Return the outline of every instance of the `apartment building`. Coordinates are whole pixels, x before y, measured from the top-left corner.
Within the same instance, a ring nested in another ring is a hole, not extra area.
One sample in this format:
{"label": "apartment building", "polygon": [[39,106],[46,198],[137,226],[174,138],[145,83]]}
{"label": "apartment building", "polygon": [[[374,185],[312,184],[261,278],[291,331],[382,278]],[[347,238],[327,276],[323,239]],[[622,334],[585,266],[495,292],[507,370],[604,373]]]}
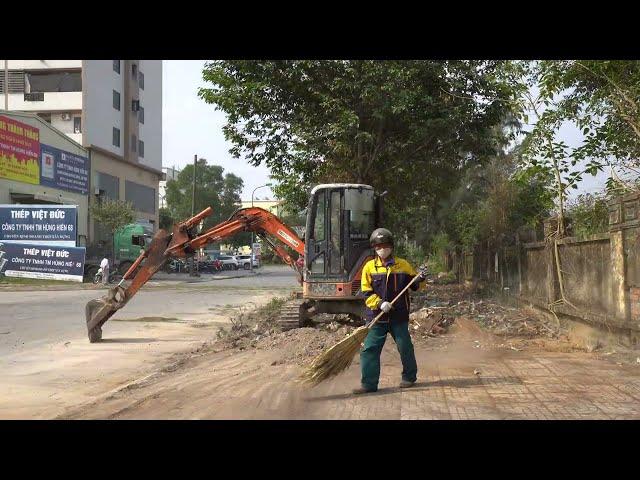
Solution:
{"label": "apartment building", "polygon": [[[162,164],[162,60],[6,60],[0,79],[0,89],[6,110],[34,113],[84,147],[89,154],[90,164],[89,203],[104,198],[120,199],[132,202],[136,211],[136,220],[155,229],[158,224],[158,202],[159,182],[163,179]],[[89,218],[89,243],[104,239],[106,233]]]}

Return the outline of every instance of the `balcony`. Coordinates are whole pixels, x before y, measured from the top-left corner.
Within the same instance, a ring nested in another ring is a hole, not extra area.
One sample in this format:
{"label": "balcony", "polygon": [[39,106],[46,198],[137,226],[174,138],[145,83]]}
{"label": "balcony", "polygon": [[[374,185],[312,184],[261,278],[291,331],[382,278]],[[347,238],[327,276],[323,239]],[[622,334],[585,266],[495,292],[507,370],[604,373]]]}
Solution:
{"label": "balcony", "polygon": [[9,94],[9,110],[32,111],[36,112],[43,111],[73,111],[82,110],[82,91],[75,92],[55,92],[33,93],[29,94],[23,93]]}

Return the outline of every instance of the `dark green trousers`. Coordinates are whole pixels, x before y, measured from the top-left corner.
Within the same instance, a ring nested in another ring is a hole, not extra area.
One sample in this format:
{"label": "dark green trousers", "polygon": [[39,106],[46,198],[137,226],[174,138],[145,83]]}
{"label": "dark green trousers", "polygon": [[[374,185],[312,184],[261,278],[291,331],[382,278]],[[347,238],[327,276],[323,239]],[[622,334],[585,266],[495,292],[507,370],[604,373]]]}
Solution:
{"label": "dark green trousers", "polygon": [[417,366],[413,346],[408,328],[408,321],[393,321],[383,323],[377,322],[369,331],[360,354],[362,376],[361,381],[363,387],[368,389],[377,390],[380,373],[380,356],[386,339],[387,333],[390,333],[396,344],[400,355],[403,368],[402,375],[402,379],[406,381],[415,382],[417,378]]}

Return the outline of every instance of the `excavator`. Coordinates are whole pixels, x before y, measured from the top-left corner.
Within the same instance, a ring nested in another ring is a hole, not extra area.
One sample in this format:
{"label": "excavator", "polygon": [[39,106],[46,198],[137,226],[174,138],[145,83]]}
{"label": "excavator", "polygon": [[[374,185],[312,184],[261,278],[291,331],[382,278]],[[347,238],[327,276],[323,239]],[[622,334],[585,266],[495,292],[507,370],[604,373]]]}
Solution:
{"label": "excavator", "polygon": [[[209,243],[222,241],[240,232],[253,232],[288,265],[296,272],[303,291],[294,292],[290,301],[283,306],[280,317],[280,325],[283,330],[313,325],[313,317],[321,313],[344,314],[355,320],[364,318],[364,303],[360,291],[361,272],[364,265],[374,255],[369,243],[369,234],[382,223],[383,207],[382,200],[386,192],[378,195],[370,185],[337,183],[318,185],[311,190],[303,239],[299,238],[295,231],[270,212],[257,207],[240,208],[227,220],[198,234],[198,225],[214,211],[209,207],[191,218],[173,226],[171,233],[161,228],[127,271],[118,285],[109,289],[103,297],[89,301],[85,309],[88,336],[91,344],[102,340],[102,327],[119,309],[123,308],[166,262],[173,258],[188,258]],[[296,260],[284,249],[285,245],[298,254]]]}

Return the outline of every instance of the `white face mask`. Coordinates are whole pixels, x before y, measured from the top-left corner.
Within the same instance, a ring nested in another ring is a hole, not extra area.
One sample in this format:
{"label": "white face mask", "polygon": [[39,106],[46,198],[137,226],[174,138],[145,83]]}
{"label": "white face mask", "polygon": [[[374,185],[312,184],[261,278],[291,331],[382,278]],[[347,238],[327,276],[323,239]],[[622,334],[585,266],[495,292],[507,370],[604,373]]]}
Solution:
{"label": "white face mask", "polygon": [[378,256],[383,259],[383,260],[388,258],[390,256],[392,249],[390,248],[376,248],[375,251]]}

